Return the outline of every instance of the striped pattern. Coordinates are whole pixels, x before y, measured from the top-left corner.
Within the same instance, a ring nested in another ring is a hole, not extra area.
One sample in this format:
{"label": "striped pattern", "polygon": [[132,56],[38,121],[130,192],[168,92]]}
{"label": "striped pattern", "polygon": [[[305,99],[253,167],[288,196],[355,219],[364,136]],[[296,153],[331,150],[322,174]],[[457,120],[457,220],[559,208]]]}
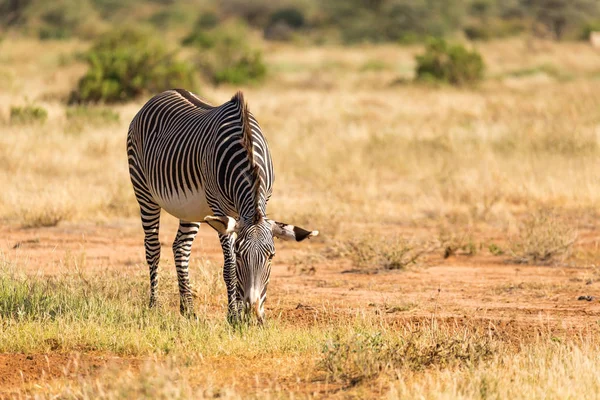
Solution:
{"label": "striped pattern", "polygon": [[237,316],[243,304],[256,308],[255,313],[262,317],[270,271],[270,261],[274,255],[273,222],[266,219],[266,204],[271,194],[273,179],[273,167],[268,147],[259,125],[247,108],[241,93],[237,93],[229,102],[214,108],[186,90],[177,89],[161,93],[147,102],[134,118],[129,129],[127,147],[130,175],[136,197],[140,207],[142,224],[145,234],[146,257],[150,271],[150,306],[156,305],[158,280],[157,273],[160,251],[158,236],[160,212],[162,208],[181,220],[173,246],[181,300],[181,312],[185,314],[194,313],[188,273],[188,265],[192,243],[199,229],[199,222],[208,216],[232,217],[238,221],[239,229],[235,234],[223,233],[219,235],[225,259],[224,271],[230,316]]}

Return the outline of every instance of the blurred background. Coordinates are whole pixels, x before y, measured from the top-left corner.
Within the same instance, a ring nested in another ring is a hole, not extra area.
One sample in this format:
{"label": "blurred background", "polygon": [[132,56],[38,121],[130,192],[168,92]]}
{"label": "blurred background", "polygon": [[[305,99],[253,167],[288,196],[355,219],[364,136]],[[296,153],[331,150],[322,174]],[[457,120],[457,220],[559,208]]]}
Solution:
{"label": "blurred background", "polygon": [[332,0],[323,2],[307,0],[273,2],[232,0],[219,1],[181,0],[154,1],[150,0],[62,0],[50,2],[39,0],[3,0],[0,4],[0,16],[3,30],[42,39],[92,39],[119,26],[143,26],[160,31],[163,38],[178,39],[222,24],[227,21],[233,21],[257,32],[267,40],[288,41],[306,45],[332,43],[354,44],[372,42],[417,43],[430,36],[464,37],[473,40],[485,40],[526,34],[558,40],[587,40],[590,31],[600,28],[598,2],[594,0],[415,0]]}
{"label": "blurred background", "polygon": [[278,176],[270,211],[277,218],[322,230],[330,237],[348,236],[359,226],[367,233],[386,223],[398,230],[424,228],[423,237],[443,237],[449,230],[460,236],[509,239],[525,229],[522,224],[551,224],[550,230],[563,229],[566,243],[571,243],[571,231],[588,228],[600,196],[596,159],[600,152],[600,51],[594,31],[600,31],[600,6],[597,0],[457,0],[243,1],[39,0],[1,0],[0,5],[0,176],[5,188],[0,194],[0,218],[11,226],[29,227],[52,226],[65,222],[137,219],[137,207],[131,190],[125,160],[124,143],[129,121],[150,96],[173,86],[189,89],[218,105],[242,88],[270,143]]}

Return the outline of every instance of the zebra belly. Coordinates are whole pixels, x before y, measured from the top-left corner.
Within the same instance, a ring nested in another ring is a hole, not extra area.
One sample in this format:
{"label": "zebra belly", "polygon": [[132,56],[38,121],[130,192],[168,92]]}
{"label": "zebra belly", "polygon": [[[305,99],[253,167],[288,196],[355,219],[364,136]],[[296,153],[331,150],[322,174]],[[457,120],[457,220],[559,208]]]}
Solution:
{"label": "zebra belly", "polygon": [[161,198],[157,196],[154,196],[159,206],[160,206],[170,214],[184,221],[193,222],[202,222],[206,216],[213,215],[213,213],[208,204],[203,190],[196,192],[188,192],[179,194],[169,198]]}

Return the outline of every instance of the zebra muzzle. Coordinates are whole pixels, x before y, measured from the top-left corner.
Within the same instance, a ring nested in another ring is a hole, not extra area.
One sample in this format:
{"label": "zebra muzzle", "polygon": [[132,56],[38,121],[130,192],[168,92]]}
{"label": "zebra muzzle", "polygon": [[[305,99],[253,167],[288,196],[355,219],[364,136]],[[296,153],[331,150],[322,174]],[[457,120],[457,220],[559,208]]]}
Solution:
{"label": "zebra muzzle", "polygon": [[263,318],[260,311],[260,303],[261,302],[257,301],[252,305],[252,309],[254,314],[258,321],[258,322],[262,324],[263,320]]}

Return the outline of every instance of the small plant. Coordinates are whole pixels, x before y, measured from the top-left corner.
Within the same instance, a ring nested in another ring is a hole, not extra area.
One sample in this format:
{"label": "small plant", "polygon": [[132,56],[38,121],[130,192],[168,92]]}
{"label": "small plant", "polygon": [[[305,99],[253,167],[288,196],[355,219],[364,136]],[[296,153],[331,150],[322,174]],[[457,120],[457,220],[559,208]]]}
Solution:
{"label": "small plant", "polygon": [[542,211],[530,216],[522,225],[518,236],[513,242],[511,252],[514,262],[532,264],[550,264],[564,260],[570,255],[573,245],[578,237],[574,230],[560,222],[556,215],[549,211]]}
{"label": "small plant", "polygon": [[416,71],[416,79],[419,81],[448,83],[457,86],[476,83],[482,80],[485,68],[483,60],[480,54],[476,51],[469,51],[463,46],[458,44],[454,45],[448,44],[444,39],[431,39],[427,45],[424,54],[418,55],[416,57],[417,66]]}
{"label": "small plant", "polygon": [[112,32],[100,38],[87,54],[87,61],[89,65],[89,70],[81,79],[78,84],[77,90],[72,93],[70,102],[118,102],[135,98],[147,92],[152,93],[175,87],[193,88],[195,84],[193,69],[190,64],[176,59],[175,54],[169,51],[164,43],[155,36],[136,30],[126,29]]}
{"label": "small plant", "polygon": [[349,258],[356,267],[363,269],[369,269],[402,270],[411,265],[416,264],[419,258],[430,250],[411,243],[401,238],[382,238],[364,238],[356,240],[352,240],[332,246],[328,251],[331,256]]}
{"label": "small plant", "polygon": [[442,230],[439,235],[438,241],[440,246],[444,250],[443,256],[445,259],[458,254],[462,255],[471,256],[476,255],[478,250],[478,246],[474,241],[471,236],[466,233],[460,235],[444,230]]}
{"label": "small plant", "polygon": [[490,243],[488,246],[488,249],[491,254],[495,256],[499,256],[504,254],[504,250],[501,247],[494,243]]}
{"label": "small plant", "polygon": [[46,110],[40,106],[32,105],[27,105],[23,106],[12,106],[10,109],[10,122],[13,124],[22,124],[43,123],[47,120],[48,114]]}

